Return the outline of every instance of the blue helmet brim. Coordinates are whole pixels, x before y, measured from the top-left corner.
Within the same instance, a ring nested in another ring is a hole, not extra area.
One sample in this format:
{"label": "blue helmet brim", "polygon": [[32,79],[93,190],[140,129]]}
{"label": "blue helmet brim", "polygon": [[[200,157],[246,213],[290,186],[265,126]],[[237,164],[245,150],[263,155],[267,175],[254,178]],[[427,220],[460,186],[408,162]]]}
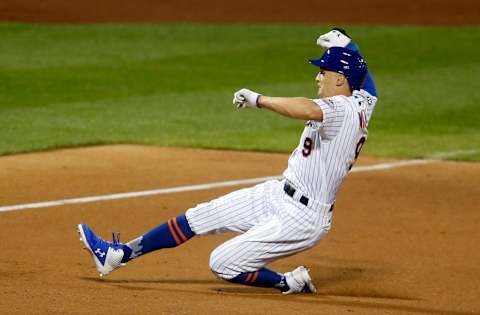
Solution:
{"label": "blue helmet brim", "polygon": [[309,63],[316,66],[321,68],[323,68],[321,67],[325,65],[325,60],[324,62],[323,58],[319,58],[321,59],[313,59],[309,60]]}
{"label": "blue helmet brim", "polygon": [[320,69],[325,70],[336,72],[341,73],[339,74],[344,74],[344,71],[337,69],[328,65],[328,63],[322,58],[318,59],[315,59],[309,60],[309,63],[320,68]]}

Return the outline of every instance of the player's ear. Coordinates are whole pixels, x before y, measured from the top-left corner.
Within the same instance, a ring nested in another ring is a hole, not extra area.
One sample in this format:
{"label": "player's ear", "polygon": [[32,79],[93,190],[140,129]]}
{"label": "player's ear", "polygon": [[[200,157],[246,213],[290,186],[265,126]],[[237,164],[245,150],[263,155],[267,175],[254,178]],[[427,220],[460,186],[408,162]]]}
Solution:
{"label": "player's ear", "polygon": [[346,78],[343,74],[337,73],[337,77],[336,84],[338,86],[342,86],[346,84],[348,82]]}

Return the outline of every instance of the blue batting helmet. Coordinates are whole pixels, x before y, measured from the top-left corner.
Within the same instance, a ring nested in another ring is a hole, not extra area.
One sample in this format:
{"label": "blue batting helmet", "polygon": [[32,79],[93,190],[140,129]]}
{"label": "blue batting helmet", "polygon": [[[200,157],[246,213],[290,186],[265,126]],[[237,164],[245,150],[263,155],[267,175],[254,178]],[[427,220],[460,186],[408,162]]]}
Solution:
{"label": "blue batting helmet", "polygon": [[319,67],[322,69],[337,72],[345,75],[352,90],[359,90],[361,87],[366,77],[368,70],[367,65],[362,56],[358,53],[349,49],[341,47],[331,47],[325,51],[320,59],[309,60],[310,63]]}

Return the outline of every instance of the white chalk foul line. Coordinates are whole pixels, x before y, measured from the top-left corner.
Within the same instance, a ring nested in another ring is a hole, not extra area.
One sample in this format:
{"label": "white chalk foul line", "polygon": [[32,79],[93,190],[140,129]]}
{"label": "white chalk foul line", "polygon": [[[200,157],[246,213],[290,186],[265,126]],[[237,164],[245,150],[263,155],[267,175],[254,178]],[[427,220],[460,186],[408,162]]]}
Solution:
{"label": "white chalk foul line", "polygon": [[[283,176],[271,176],[267,177],[263,177],[239,180],[184,186],[133,192],[113,194],[108,195],[92,196],[76,198],[24,204],[5,206],[0,207],[0,212],[4,212],[38,208],[42,208],[72,204],[88,203],[92,202],[112,200],[132,198],[172,193],[184,192],[202,190],[259,183],[269,180],[281,178]],[[407,161],[402,161],[354,167],[350,172],[364,172],[378,170],[383,170],[406,166],[421,164],[426,164],[432,162],[432,160],[405,160]]]}
{"label": "white chalk foul line", "polygon": [[360,166],[352,168],[353,169],[349,172],[364,172],[378,170],[383,170],[396,168],[405,166],[409,166],[423,164],[427,164],[432,162],[435,160],[424,160],[418,159],[416,160],[409,160],[401,161],[386,163],[382,163],[364,166]]}
{"label": "white chalk foul line", "polygon": [[96,196],[92,196],[69,199],[50,201],[26,204],[7,206],[0,207],[0,212],[13,211],[26,209],[41,208],[71,204],[87,203],[92,202],[122,199],[141,197],[155,195],[173,193],[184,192],[217,188],[241,185],[256,183],[279,178],[279,176],[271,176],[269,177],[265,177],[248,179],[213,183],[193,185],[159,189],[122,193]]}

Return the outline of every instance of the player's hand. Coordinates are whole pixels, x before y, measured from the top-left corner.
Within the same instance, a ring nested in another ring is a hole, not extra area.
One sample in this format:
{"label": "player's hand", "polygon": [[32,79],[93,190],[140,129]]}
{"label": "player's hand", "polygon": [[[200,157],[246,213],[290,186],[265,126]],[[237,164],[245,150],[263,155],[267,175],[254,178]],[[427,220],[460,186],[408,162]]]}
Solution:
{"label": "player's hand", "polygon": [[325,48],[338,47],[346,47],[351,41],[351,39],[346,35],[345,31],[342,32],[336,29],[334,29],[329,32],[322,35],[317,39],[317,45],[318,45]]}
{"label": "player's hand", "polygon": [[244,88],[234,93],[233,104],[238,108],[255,108],[259,107],[258,104],[258,100],[261,95],[260,94]]}

